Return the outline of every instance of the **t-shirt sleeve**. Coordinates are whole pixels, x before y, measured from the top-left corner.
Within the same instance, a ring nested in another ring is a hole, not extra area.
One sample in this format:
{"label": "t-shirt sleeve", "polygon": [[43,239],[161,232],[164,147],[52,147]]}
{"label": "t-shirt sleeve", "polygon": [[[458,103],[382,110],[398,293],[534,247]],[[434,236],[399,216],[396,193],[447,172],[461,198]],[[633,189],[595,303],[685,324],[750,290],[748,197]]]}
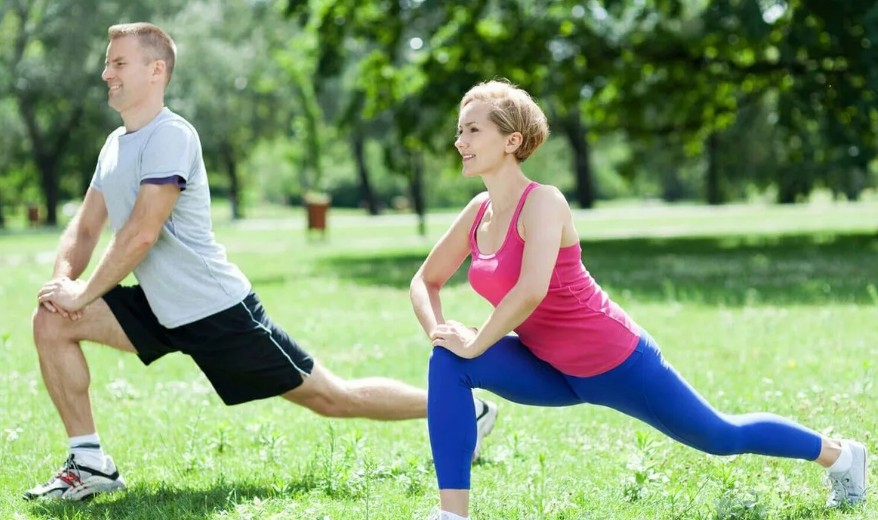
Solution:
{"label": "t-shirt sleeve", "polygon": [[143,150],[141,158],[140,179],[140,184],[156,179],[163,179],[182,178],[183,187],[188,181],[198,154],[198,140],[192,129],[180,122],[170,122],[160,126],[150,137]]}
{"label": "t-shirt sleeve", "polygon": [[102,192],[101,183],[98,173],[97,169],[96,169],[89,184],[89,188],[91,188]]}
{"label": "t-shirt sleeve", "polygon": [[99,153],[98,160],[91,180],[89,184],[89,187],[102,192],[102,180],[100,175],[101,167],[105,154],[106,149],[114,139],[116,132],[112,132],[107,138]]}

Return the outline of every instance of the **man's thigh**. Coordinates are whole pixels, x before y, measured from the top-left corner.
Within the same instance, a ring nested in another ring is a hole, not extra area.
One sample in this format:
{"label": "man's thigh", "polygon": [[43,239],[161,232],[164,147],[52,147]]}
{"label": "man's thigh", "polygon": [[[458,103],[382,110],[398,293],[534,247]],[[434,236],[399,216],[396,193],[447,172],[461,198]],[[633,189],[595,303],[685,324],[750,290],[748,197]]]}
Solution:
{"label": "man's thigh", "polygon": [[64,317],[57,313],[51,312],[41,305],[38,309],[35,318],[35,337],[47,333],[57,338],[75,341],[87,341],[106,345],[123,351],[136,353],[136,350],[107,304],[103,299],[97,299],[83,309],[80,317],[74,320]]}

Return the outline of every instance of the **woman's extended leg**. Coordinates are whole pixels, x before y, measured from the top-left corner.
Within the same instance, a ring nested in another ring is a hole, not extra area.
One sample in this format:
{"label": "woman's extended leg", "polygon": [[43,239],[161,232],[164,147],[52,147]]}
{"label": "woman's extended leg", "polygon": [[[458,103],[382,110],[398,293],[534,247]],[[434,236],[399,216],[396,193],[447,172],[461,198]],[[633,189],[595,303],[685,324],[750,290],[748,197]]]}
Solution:
{"label": "woman's extended leg", "polygon": [[821,453],[822,445],[821,435],[786,418],[771,413],[725,414],[717,411],[664,360],[652,339],[645,335],[632,355],[625,363],[605,374],[588,378],[568,378],[580,397],[592,403],[611,407],[646,422],[678,441],[705,452],[718,455],[750,453],[815,461]]}

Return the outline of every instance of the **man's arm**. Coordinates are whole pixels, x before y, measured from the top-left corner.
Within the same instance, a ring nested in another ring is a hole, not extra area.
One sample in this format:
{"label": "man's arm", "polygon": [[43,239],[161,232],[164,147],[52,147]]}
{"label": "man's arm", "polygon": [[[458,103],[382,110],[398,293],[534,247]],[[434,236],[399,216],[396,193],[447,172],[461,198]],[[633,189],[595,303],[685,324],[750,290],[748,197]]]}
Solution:
{"label": "man's arm", "polygon": [[86,268],[98,242],[107,219],[107,212],[102,193],[95,189],[89,188],[79,209],[61,236],[55,262],[52,278],[59,278],[66,277],[72,279],[78,278]]}
{"label": "man's arm", "polygon": [[40,302],[49,302],[68,311],[78,311],[107,292],[125,278],[140,263],[157,240],[164,225],[171,213],[180,194],[180,188],[173,184],[144,184],[140,187],[134,207],[125,225],[115,233],[111,242],[92,275],[88,280],[78,282],[62,279],[45,284],[40,293]]}
{"label": "man's arm", "polygon": [[82,296],[83,306],[100,297],[124,279],[140,263],[157,240],[165,223],[168,219],[180,194],[180,188],[173,184],[158,185],[154,184],[142,184],[140,188],[133,210],[127,222],[115,235],[94,272],[85,285]]}

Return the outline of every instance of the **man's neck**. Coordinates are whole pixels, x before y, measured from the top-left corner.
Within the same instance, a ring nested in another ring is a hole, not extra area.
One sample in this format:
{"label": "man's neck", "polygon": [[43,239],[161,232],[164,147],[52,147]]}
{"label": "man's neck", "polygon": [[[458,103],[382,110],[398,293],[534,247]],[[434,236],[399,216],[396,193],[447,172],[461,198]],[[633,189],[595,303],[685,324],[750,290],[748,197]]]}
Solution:
{"label": "man's neck", "polygon": [[164,106],[163,99],[156,102],[150,102],[120,114],[127,133],[133,133],[147,125],[163,110]]}

